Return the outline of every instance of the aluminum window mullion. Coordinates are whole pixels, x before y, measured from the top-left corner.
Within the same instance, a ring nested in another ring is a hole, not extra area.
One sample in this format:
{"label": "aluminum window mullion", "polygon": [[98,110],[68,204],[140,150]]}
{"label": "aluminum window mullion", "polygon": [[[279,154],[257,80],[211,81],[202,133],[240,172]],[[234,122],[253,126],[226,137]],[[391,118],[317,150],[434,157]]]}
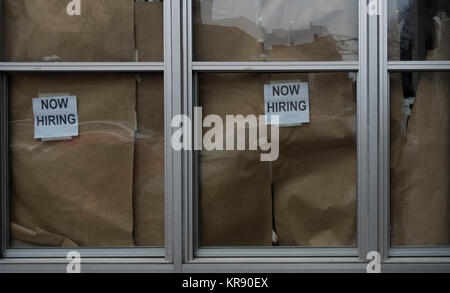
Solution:
{"label": "aluminum window mullion", "polygon": [[[196,152],[188,152],[185,172],[190,173],[188,180],[188,186],[192,187],[184,190],[184,197],[183,197],[185,205],[183,210],[185,223],[184,229],[185,233],[184,242],[184,247],[185,251],[184,258],[184,262],[188,262],[194,259],[194,251],[196,247],[197,239],[197,229],[195,217],[197,209],[194,198],[196,194],[196,190],[198,185],[197,180],[199,180],[197,174],[197,162]],[[187,106],[185,110],[186,115],[193,121],[193,106],[196,106],[195,96],[197,88],[193,83],[192,60],[192,31],[192,0],[188,0],[183,2],[183,36],[184,43],[183,68],[183,72],[186,77],[184,80],[184,102]]]}
{"label": "aluminum window mullion", "polygon": [[[378,210],[378,123],[378,99],[379,95],[378,86],[378,22],[379,18],[377,14],[373,15],[367,14],[368,22],[368,57],[367,74],[368,82],[367,87],[368,119],[369,129],[367,146],[368,148],[367,166],[368,186],[368,208],[367,212],[368,222],[368,252],[373,251],[379,251],[378,242]],[[375,0],[370,0],[367,4]],[[366,257],[364,255],[360,257]]]}
{"label": "aluminum window mullion", "polygon": [[331,61],[329,62],[192,62],[192,68],[194,71],[211,72],[289,72],[287,71],[296,72],[329,72],[358,71],[359,67],[359,61]]}
{"label": "aluminum window mullion", "polygon": [[389,201],[390,179],[390,112],[389,89],[389,75],[387,69],[388,52],[387,35],[388,30],[387,25],[387,0],[383,0],[381,6],[381,19],[379,36],[380,44],[380,51],[379,58],[380,70],[379,74],[380,78],[380,114],[379,112],[380,133],[379,152],[380,156],[379,161],[379,168],[380,184],[379,188],[380,192],[380,204],[381,210],[379,214],[379,242],[381,257],[385,260],[389,258],[390,236],[390,205]]}
{"label": "aluminum window mullion", "polygon": [[159,71],[163,72],[165,68],[164,62],[57,62],[53,63],[35,62],[0,62],[0,71],[9,72],[24,72],[28,71],[37,72],[48,72],[46,71],[55,72],[86,72],[90,71],[97,72],[150,72]]}
{"label": "aluminum window mullion", "polygon": [[[185,48],[184,63],[185,64],[184,71],[187,78],[185,80],[185,103],[192,106],[197,99],[197,86],[193,87],[194,78],[192,54],[193,39],[192,8],[193,5],[192,0],[183,1],[184,23],[184,39],[186,44]],[[187,250],[185,254],[185,263],[194,260],[198,242],[198,235],[197,216],[198,207],[195,206],[198,192],[196,192],[198,183],[194,182],[199,180],[197,172],[193,176],[190,176],[190,186],[192,187],[196,186],[196,190],[190,189],[185,191],[185,210],[187,224],[186,227],[186,235],[185,239],[186,243],[185,247]],[[190,152],[189,155],[190,160],[188,161],[186,172],[194,172],[197,168],[197,161],[196,152]],[[187,115],[192,118],[193,116],[193,110],[191,106],[187,110]],[[192,92],[195,88],[195,93]]]}
{"label": "aluminum window mullion", "polygon": [[394,247],[390,248],[389,253],[389,257],[450,257],[449,248],[448,246],[438,246],[434,247]]}
{"label": "aluminum window mullion", "polygon": [[368,118],[368,41],[368,28],[367,5],[364,5],[366,1],[359,1],[359,65],[358,78],[357,115],[357,246],[359,249],[360,259],[363,260],[369,251],[369,221],[367,213],[369,209],[369,201],[368,182],[369,178],[367,170],[368,168],[368,135],[369,131]]}
{"label": "aluminum window mullion", "polygon": [[[166,139],[166,149],[170,154],[171,158],[167,165],[170,173],[170,181],[166,182],[170,190],[171,206],[167,207],[171,210],[168,218],[171,231],[171,259],[174,265],[174,272],[178,273],[182,271],[184,238],[183,227],[183,197],[185,185],[185,179],[186,175],[184,170],[186,153],[175,151],[171,146],[171,139]],[[170,101],[170,117],[166,117],[166,136],[171,138],[174,131],[171,127],[171,121],[173,116],[183,114],[183,93],[182,72],[183,64],[181,19],[182,5],[180,0],[165,0],[171,4],[166,7],[171,18],[170,27],[170,37],[166,44],[166,48],[170,53],[170,86],[171,94],[168,98]]]}
{"label": "aluminum window mullion", "polygon": [[[7,258],[54,258],[65,259],[68,252],[75,250],[79,252],[82,258],[93,258],[97,257],[106,258],[113,258],[117,257],[128,258],[157,258],[156,261],[163,259],[165,254],[165,248],[147,248],[143,247],[121,248],[113,248],[103,247],[101,248],[83,248],[79,249],[75,248],[49,248],[17,249],[9,249],[5,252],[4,257]],[[148,260],[148,262],[153,262],[153,260]]]}
{"label": "aluminum window mullion", "polygon": [[239,259],[225,259],[220,263],[218,263],[213,259],[200,260],[199,262],[183,265],[183,273],[209,273],[213,272],[218,273],[300,273],[361,273],[366,272],[366,264],[362,263],[356,263],[346,262],[342,259],[329,259],[329,261],[323,259],[316,262],[304,262],[304,259],[288,258],[290,259],[274,259],[274,262],[265,262],[261,263],[259,259],[254,259],[243,258]]}
{"label": "aluminum window mullion", "polygon": [[[393,62],[387,62],[386,69],[390,72],[403,72],[424,71],[450,71],[450,61],[397,61]],[[387,51],[387,47],[382,49]]]}
{"label": "aluminum window mullion", "polygon": [[163,2],[164,26],[164,62],[165,66],[164,73],[164,122],[165,136],[164,140],[165,146],[164,164],[165,182],[164,188],[165,200],[165,251],[165,257],[168,262],[173,262],[173,238],[174,234],[173,229],[173,199],[172,176],[172,167],[173,155],[169,140],[172,134],[170,126],[172,114],[172,66],[172,62],[171,58],[172,54],[171,49],[172,26],[171,21],[171,0],[167,0]]}
{"label": "aluminum window mullion", "polygon": [[[323,273],[366,273],[366,263],[351,263],[341,259],[330,259],[330,261],[312,262],[307,262],[294,258],[289,258],[285,263],[281,263],[281,259],[275,259],[276,263],[271,262],[261,263],[254,259],[232,259],[218,264],[214,262],[209,262],[205,261],[200,263],[187,264],[183,266],[183,272],[190,273],[208,273],[212,272],[231,273]],[[420,262],[415,259],[411,259],[406,262],[387,263],[383,264],[383,272],[390,273],[421,273],[425,272],[430,273],[439,273],[450,272],[450,265],[447,263],[434,263]]]}
{"label": "aluminum window mullion", "polygon": [[[200,151],[196,150],[192,152],[192,166],[193,174],[192,179],[194,188],[191,195],[192,201],[191,200],[193,214],[193,218],[192,218],[194,230],[192,235],[193,239],[193,245],[192,256],[190,256],[190,260],[194,258],[194,252],[200,247],[199,228],[199,219],[200,201],[198,196],[200,188],[199,184],[200,176],[200,158],[199,160]],[[199,99],[198,86],[199,88],[198,79],[198,75],[196,72],[193,76],[193,104],[198,107],[199,105]],[[197,139],[201,140],[204,138],[200,137]]]}
{"label": "aluminum window mullion", "polygon": [[[83,260],[81,269],[82,273],[169,273],[173,272],[173,266],[169,264],[161,262],[157,263],[149,263],[144,259],[139,259],[129,259],[125,261],[121,259],[97,259]],[[0,273],[57,273],[66,272],[67,263],[65,259],[56,261],[55,259],[33,259],[28,262],[24,262],[20,260],[10,259],[0,262]]]}
{"label": "aluminum window mullion", "polygon": [[[0,60],[3,60],[4,56],[4,52],[3,45],[4,44],[0,45]],[[3,0],[0,0],[0,18],[3,19]],[[2,28],[0,31],[0,40],[4,40],[4,33]],[[0,258],[1,256],[1,251],[0,253]]]}
{"label": "aluminum window mullion", "polygon": [[0,258],[4,257],[5,252],[8,246],[9,222],[8,200],[9,188],[9,169],[8,124],[8,110],[7,87],[7,78],[5,73],[1,72],[0,101],[1,106],[0,113],[0,128],[1,162],[0,169],[1,167],[0,189],[0,230]]}
{"label": "aluminum window mullion", "polygon": [[201,248],[195,251],[195,257],[200,258],[227,258],[234,257],[239,258],[246,257],[265,258],[269,257],[273,258],[280,257],[303,257],[307,258],[316,257],[359,257],[359,252],[357,248],[353,248],[339,247],[335,248],[331,247],[330,248],[326,247],[322,248],[318,247],[301,247],[297,248],[293,247],[283,247],[279,248],[269,247],[267,248],[255,247],[253,248],[235,248],[231,249],[227,248]]}

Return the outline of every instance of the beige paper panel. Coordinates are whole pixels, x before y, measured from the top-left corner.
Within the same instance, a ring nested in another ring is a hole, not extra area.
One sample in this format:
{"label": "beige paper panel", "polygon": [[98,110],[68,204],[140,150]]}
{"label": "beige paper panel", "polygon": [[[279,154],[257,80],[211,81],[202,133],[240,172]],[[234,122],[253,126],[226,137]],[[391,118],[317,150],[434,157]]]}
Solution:
{"label": "beige paper panel", "polygon": [[[133,221],[132,199],[133,154],[135,119],[135,95],[136,81],[134,75],[110,74],[70,74],[18,74],[10,76],[9,90],[11,191],[11,210],[12,238],[33,242],[40,245],[68,246],[134,246],[132,235]],[[80,135],[70,140],[43,142],[33,138],[33,124],[32,99],[40,94],[63,92],[77,96],[80,127]]]}
{"label": "beige paper panel", "polygon": [[3,60],[14,62],[70,62],[74,61],[81,62],[135,62],[134,13],[134,0],[81,0],[81,15],[71,16],[67,14],[66,7],[70,1],[52,0],[4,0],[3,5],[3,32],[4,38],[3,45],[4,53]]}
{"label": "beige paper panel", "polygon": [[136,246],[164,246],[164,131],[164,89],[163,74],[157,73],[139,74],[137,86],[137,129],[135,143],[134,158],[133,195],[134,217],[134,237]]}

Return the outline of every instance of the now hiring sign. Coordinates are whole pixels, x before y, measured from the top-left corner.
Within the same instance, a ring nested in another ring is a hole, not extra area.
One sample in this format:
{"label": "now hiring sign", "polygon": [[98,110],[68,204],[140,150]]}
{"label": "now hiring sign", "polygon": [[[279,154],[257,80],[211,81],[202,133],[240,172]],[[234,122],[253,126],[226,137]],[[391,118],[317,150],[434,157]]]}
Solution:
{"label": "now hiring sign", "polygon": [[77,96],[59,96],[57,97],[53,97],[37,98],[33,99],[34,127],[34,139],[54,139],[78,136],[79,132],[79,127],[77,105]]}
{"label": "now hiring sign", "polygon": [[264,97],[265,103],[266,125],[272,125],[272,121],[271,117],[276,115],[279,117],[279,121],[278,125],[281,127],[296,126],[301,125],[306,123],[310,123],[310,113],[309,90],[308,83],[276,83],[272,84],[268,84],[264,85]]}

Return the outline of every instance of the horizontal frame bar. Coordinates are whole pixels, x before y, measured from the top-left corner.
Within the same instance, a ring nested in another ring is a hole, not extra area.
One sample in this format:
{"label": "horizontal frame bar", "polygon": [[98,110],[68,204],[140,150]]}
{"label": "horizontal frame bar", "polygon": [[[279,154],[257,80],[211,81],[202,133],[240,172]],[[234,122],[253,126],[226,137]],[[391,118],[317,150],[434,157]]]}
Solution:
{"label": "horizontal frame bar", "polygon": [[[107,261],[97,261],[89,262],[85,260],[82,260],[81,265],[81,272],[84,273],[173,273],[173,265],[165,263],[148,263],[148,260],[124,259],[116,260],[112,259]],[[31,262],[26,263],[17,261],[0,261],[0,273],[66,273],[67,267],[67,260],[63,260],[56,262],[54,260],[36,259]]]}
{"label": "horizontal frame bar", "polygon": [[57,62],[53,63],[31,62],[0,62],[0,71],[7,72],[30,71],[37,72],[44,72],[48,71],[52,72],[56,71],[79,72],[93,71],[94,72],[136,72],[159,71],[164,71],[164,62]]}
{"label": "horizontal frame bar", "polygon": [[450,246],[448,247],[391,247],[389,250],[389,257],[450,257]]}
{"label": "horizontal frame bar", "polygon": [[421,71],[450,71],[450,61],[404,61],[406,62],[400,61],[401,62],[397,61],[393,62],[388,62],[387,67],[388,71],[395,72],[400,72]]}
{"label": "horizontal frame bar", "polygon": [[243,248],[239,249],[227,248],[200,248],[195,251],[195,258],[222,257],[260,257],[264,258],[275,257],[326,257],[359,257],[359,252],[358,248],[314,248],[309,248]]}
{"label": "horizontal frame bar", "polygon": [[[213,271],[219,273],[367,273],[367,263],[361,262],[348,263],[344,262],[312,263],[258,263],[248,262],[243,264],[233,263],[220,263],[185,264],[183,267],[183,272],[196,273],[207,273]],[[381,263],[381,273],[445,273],[450,271],[450,264],[446,263],[432,264],[418,262],[420,263]]]}
{"label": "horizontal frame bar", "polygon": [[192,62],[192,70],[206,72],[221,72],[225,71],[232,72],[312,72],[327,71],[331,72],[346,71],[352,71],[357,72],[359,69],[359,61],[354,61],[346,62],[338,61],[336,62]]}
{"label": "horizontal frame bar", "polygon": [[[286,260],[274,259],[272,263],[268,262],[262,263],[258,260],[250,259],[228,260],[224,259],[222,263],[212,262],[208,263],[207,260],[202,260],[204,263],[192,263],[183,265],[183,272],[196,273],[206,273],[212,271],[216,273],[365,273],[366,271],[367,264],[354,259],[352,261],[346,262],[339,261],[339,259],[335,259],[335,262],[330,262],[330,259],[322,260],[317,260],[317,262],[306,262],[302,263],[298,262],[284,262]],[[292,261],[296,261],[298,260],[292,259]]]}
{"label": "horizontal frame bar", "polygon": [[12,249],[6,249],[4,253],[4,258],[65,258],[70,251],[76,251],[80,253],[81,257],[90,258],[96,257],[97,258],[120,258],[124,257],[135,258],[154,258],[165,259],[165,248],[151,248],[137,247],[135,248],[63,248],[65,249],[58,248],[54,248]]}
{"label": "horizontal frame bar", "polygon": [[[248,262],[244,264],[234,263],[198,263],[184,264],[182,267],[182,273],[209,273],[212,271],[219,273],[310,273],[366,273],[367,264],[355,262],[336,262],[330,263],[260,263]],[[122,259],[115,262],[112,266],[110,262],[102,261],[82,262],[81,267],[81,273],[169,273],[173,272],[173,265],[167,264],[161,264],[147,263],[135,260]],[[0,273],[65,273],[67,264],[62,261],[58,263],[51,261],[40,259],[35,262],[26,263],[13,261],[0,261]],[[413,262],[409,263],[383,263],[380,270],[384,273],[417,273],[421,272],[432,273],[446,273],[450,272],[450,264],[446,263],[442,263],[432,264],[424,262]]]}

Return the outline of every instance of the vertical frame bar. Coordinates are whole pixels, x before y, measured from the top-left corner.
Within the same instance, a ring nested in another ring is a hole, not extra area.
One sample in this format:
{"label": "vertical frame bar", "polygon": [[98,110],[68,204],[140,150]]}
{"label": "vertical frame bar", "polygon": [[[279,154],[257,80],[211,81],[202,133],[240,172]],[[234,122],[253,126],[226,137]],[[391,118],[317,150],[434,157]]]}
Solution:
{"label": "vertical frame bar", "polygon": [[369,184],[368,164],[368,135],[369,131],[368,122],[368,67],[368,38],[367,34],[368,30],[368,17],[366,0],[358,1],[359,7],[359,69],[358,74],[357,121],[357,211],[357,225],[358,233],[357,244],[360,254],[360,259],[363,260],[369,251],[369,235],[369,223],[367,215],[369,208],[369,192],[368,188]]}
{"label": "vertical frame bar", "polygon": [[[0,0],[0,26],[4,27],[3,26],[3,0]],[[1,62],[4,61],[4,51],[3,46],[4,45],[0,46],[0,60]],[[3,40],[3,29],[1,29],[0,32],[0,40]]]}
{"label": "vertical frame bar", "polygon": [[8,209],[9,203],[9,160],[8,128],[8,111],[7,78],[6,73],[1,72],[0,100],[1,98],[0,105],[1,109],[0,116],[0,135],[1,155],[0,153],[1,161],[1,170],[0,187],[1,189],[0,200],[0,258],[2,258],[8,246],[9,232],[9,213]]}
{"label": "vertical frame bar", "polygon": [[[192,220],[193,234],[193,247],[191,259],[195,258],[194,251],[200,247],[200,242],[199,225],[200,221],[199,219],[200,205],[199,194],[200,186],[199,188],[200,176],[200,164],[199,159],[200,151],[196,149],[193,153],[192,168],[194,176],[192,178],[193,182],[193,186],[191,198],[193,216]],[[193,73],[191,70],[192,75],[193,93],[192,101],[195,106],[199,106],[199,91],[198,74],[197,72]],[[201,135],[198,139],[203,143],[203,138]],[[202,116],[201,120],[204,118]]]}
{"label": "vertical frame bar", "polygon": [[[184,261],[188,262],[194,259],[194,252],[197,241],[197,229],[195,220],[197,207],[196,208],[194,198],[196,195],[194,190],[192,187],[196,186],[198,178],[193,165],[197,161],[196,152],[192,151],[187,153],[186,170],[187,174],[189,174],[187,187],[191,187],[185,190],[184,199],[185,205],[184,209],[185,231],[185,256]],[[193,100],[194,102],[192,84],[193,86],[192,55],[192,43],[193,34],[192,23],[192,0],[183,1],[183,31],[184,49],[183,60],[184,64],[183,71],[186,77],[184,80],[185,108],[185,112],[191,119],[193,122]],[[197,129],[193,129],[194,133]]]}
{"label": "vertical frame bar", "polygon": [[[368,251],[379,251],[378,246],[378,197],[378,109],[378,100],[379,96],[378,83],[378,51],[379,45],[378,40],[379,0],[369,0],[368,17],[368,78],[367,92],[368,102],[368,119],[369,127],[368,150],[368,194],[369,198],[368,215],[367,215],[369,223],[368,230]],[[376,11],[372,10],[373,4],[376,4]]]}
{"label": "vertical frame bar", "polygon": [[171,132],[172,102],[172,52],[172,39],[171,41],[172,33],[171,14],[172,0],[166,0],[163,2],[164,36],[164,106],[165,139],[165,158],[164,162],[165,178],[165,186],[164,190],[165,198],[165,246],[166,260],[169,262],[173,262],[173,207],[172,166],[173,158],[172,149],[170,144]]}
{"label": "vertical frame bar", "polygon": [[[8,231],[8,215],[7,211],[8,201],[7,196],[9,191],[8,178],[9,169],[8,158],[8,107],[6,91],[6,77],[4,72],[0,72],[0,116],[0,154],[0,195],[0,259],[2,258],[7,247]],[[3,1],[0,0],[0,21],[3,22]],[[3,61],[3,46],[0,46],[0,60]],[[0,30],[0,40],[3,40],[3,30]]]}
{"label": "vertical frame bar", "polygon": [[[177,274],[182,271],[183,255],[183,242],[184,237],[183,228],[183,200],[182,198],[186,187],[185,176],[185,170],[183,169],[184,159],[186,155],[184,151],[174,151],[170,143],[171,139],[167,142],[171,153],[170,171],[171,175],[172,209],[171,223],[172,231],[172,258],[174,266],[174,270]],[[170,0],[171,6],[170,12],[171,14],[171,36],[170,40],[171,58],[171,105],[171,117],[166,117],[169,122],[167,130],[171,138],[174,130],[171,127],[171,118],[177,115],[183,114],[183,101],[182,64],[182,44],[181,21],[182,5],[180,0]]]}
{"label": "vertical frame bar", "polygon": [[380,178],[379,182],[380,197],[379,228],[379,244],[381,256],[385,260],[389,258],[390,236],[390,206],[389,202],[390,186],[390,114],[389,83],[387,34],[388,32],[387,0],[382,0],[380,13],[381,11],[379,37],[379,46],[380,50],[379,57],[379,73],[380,107],[379,123],[380,127],[380,138],[379,147],[380,151],[379,166],[379,174]]}

